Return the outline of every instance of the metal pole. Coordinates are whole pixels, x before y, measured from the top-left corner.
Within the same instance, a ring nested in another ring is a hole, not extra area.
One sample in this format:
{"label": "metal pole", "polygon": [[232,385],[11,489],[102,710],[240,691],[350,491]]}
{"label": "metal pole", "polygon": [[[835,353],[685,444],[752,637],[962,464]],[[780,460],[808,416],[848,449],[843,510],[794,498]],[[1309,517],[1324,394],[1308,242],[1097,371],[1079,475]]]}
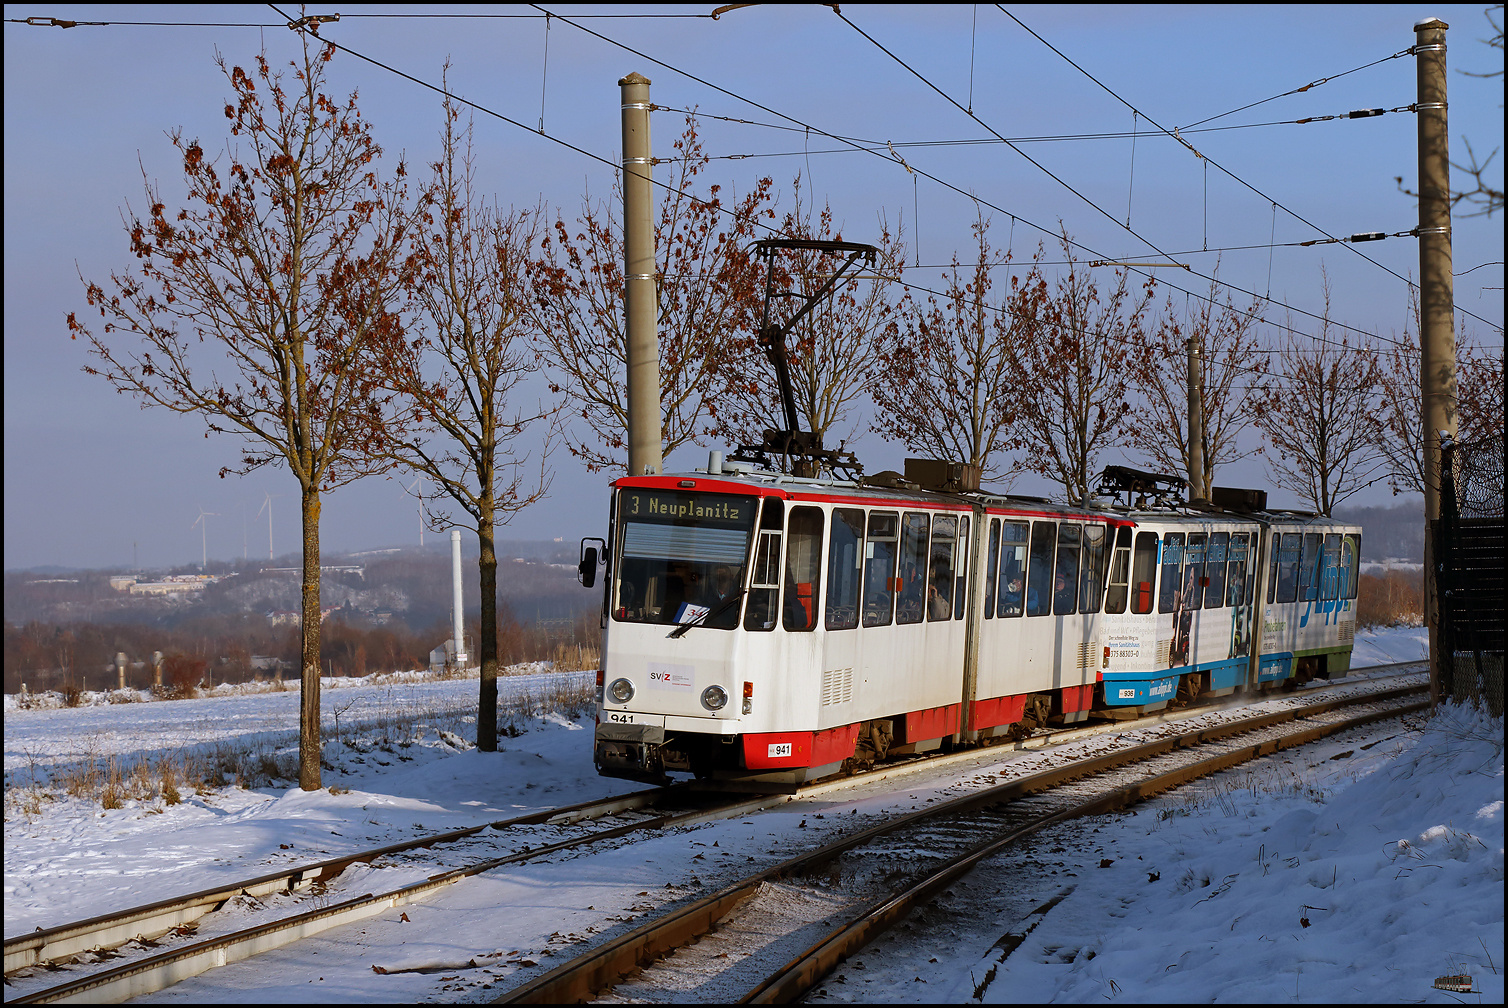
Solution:
{"label": "metal pole", "polygon": [[451,535],[453,587],[453,597],[452,601],[454,657],[456,669],[463,669],[468,659],[464,646],[461,542],[461,531],[452,529]]}
{"label": "metal pole", "polygon": [[1189,459],[1189,500],[1208,499],[1209,493],[1204,484],[1204,447],[1201,348],[1192,336],[1187,343],[1187,383]]}
{"label": "metal pole", "polygon": [[625,266],[625,322],[627,343],[628,465],[629,475],[660,474],[663,463],[657,328],[657,303],[650,130],[649,80],[636,72],[621,79]]}
{"label": "metal pole", "polygon": [[1446,23],[1435,17],[1415,23],[1416,45],[1419,170],[1419,210],[1422,437],[1426,523],[1425,546],[1425,617],[1430,639],[1431,699],[1438,704],[1440,683],[1437,581],[1431,540],[1433,523],[1441,517],[1441,436],[1447,432],[1452,439],[1457,432],[1457,391],[1453,321],[1453,294],[1448,145],[1448,118],[1446,64]]}

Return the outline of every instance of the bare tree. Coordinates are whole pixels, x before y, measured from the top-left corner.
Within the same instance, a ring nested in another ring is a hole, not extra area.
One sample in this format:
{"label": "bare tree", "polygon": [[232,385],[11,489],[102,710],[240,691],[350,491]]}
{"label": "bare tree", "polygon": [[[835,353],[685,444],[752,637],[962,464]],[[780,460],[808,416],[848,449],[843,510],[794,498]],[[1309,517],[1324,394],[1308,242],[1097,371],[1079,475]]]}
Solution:
{"label": "bare tree", "polygon": [[[1475,184],[1473,189],[1451,193],[1453,206],[1463,203],[1474,208],[1472,212],[1462,216],[1490,216],[1504,208],[1504,193],[1501,180],[1494,184],[1486,176],[1492,162],[1502,148],[1496,148],[1480,162],[1468,138],[1462,137],[1470,164],[1463,165],[1452,162],[1452,167],[1471,176]],[[1503,5],[1488,5],[1484,13],[1494,33],[1481,41],[1502,53],[1504,41],[1501,19]],[[1463,75],[1487,79],[1503,78],[1504,70],[1500,69],[1482,73],[1462,70]]]}
{"label": "bare tree", "polygon": [[1505,453],[1505,395],[1508,391],[1508,374],[1504,368],[1504,352],[1501,346],[1495,349],[1467,346],[1458,372],[1459,415],[1458,430],[1460,449],[1454,454],[1457,463],[1456,482],[1461,508],[1475,515],[1503,515],[1505,505],[1505,467],[1508,463]]}
{"label": "bare tree", "polygon": [[1186,362],[1189,342],[1193,342],[1202,362],[1203,492],[1193,487],[1191,495],[1208,498],[1216,467],[1231,464],[1256,452],[1256,447],[1242,451],[1239,437],[1251,419],[1245,394],[1252,382],[1252,355],[1260,347],[1256,326],[1259,301],[1239,310],[1229,298],[1218,303],[1218,281],[1211,281],[1208,299],[1190,304],[1180,319],[1170,297],[1154,325],[1149,325],[1143,352],[1130,358],[1139,401],[1133,401],[1127,424],[1128,444],[1145,454],[1161,472],[1181,474],[1189,470],[1188,379]]}
{"label": "bare tree", "polygon": [[[530,308],[526,265],[535,243],[534,216],[528,211],[506,213],[486,203],[476,191],[471,125],[457,133],[458,110],[446,99],[441,157],[434,165],[426,212],[411,239],[416,331],[381,348],[383,383],[399,395],[395,407],[414,436],[387,440],[383,449],[392,459],[427,477],[433,489],[424,499],[447,498],[459,506],[478,535],[481,617],[478,643],[481,669],[477,739],[479,751],[497,750],[497,678],[499,667],[496,530],[521,510],[544,496],[551,481],[548,469],[549,434],[530,451],[520,440],[542,421],[548,426],[558,410],[541,406],[525,411],[512,404],[523,384],[538,368],[530,343]],[[430,524],[437,528],[454,525],[449,514],[431,508]]]}
{"label": "bare tree", "polygon": [[1388,461],[1376,448],[1375,410],[1379,387],[1377,358],[1369,340],[1353,345],[1349,336],[1333,339],[1334,328],[1330,322],[1330,285],[1327,277],[1324,283],[1324,305],[1317,335],[1311,338],[1293,330],[1291,320],[1273,360],[1278,370],[1274,383],[1253,394],[1254,419],[1266,438],[1268,466],[1274,485],[1295,494],[1314,511],[1327,516],[1343,500],[1373,483]]}
{"label": "bare tree", "polygon": [[[252,73],[217,58],[236,99],[224,107],[234,140],[219,163],[178,131],[169,136],[182,157],[187,196],[184,209],[170,212],[151,180],[144,180],[149,209],[144,220],[128,207],[124,216],[138,270],[110,276],[113,293],[86,281],[87,300],[106,321],[97,335],[70,313],[69,327],[102,363],[85,369],[148,404],[201,417],[211,431],[239,434],[248,444],[240,463],[220,471],[244,473],[268,464],[287,465],[301,491],[303,542],[300,786],[309,791],[320,787],[320,510],[324,492],[389,466],[367,455],[382,413],[381,396],[363,365],[371,341],[390,339],[400,323],[391,306],[403,281],[402,253],[408,210],[402,163],[389,181],[378,172],[379,149],[352,96],[342,104],[326,95],[324,73],[335,50],[305,36],[302,58],[292,62],[291,82],[260,54]],[[133,334],[141,343],[130,347],[120,334]]]}
{"label": "bare tree", "polygon": [[1067,265],[1044,302],[1039,338],[1024,343],[1012,358],[1013,380],[1018,389],[1017,412],[1024,418],[1020,436],[1028,468],[1062,485],[1069,503],[1082,503],[1089,497],[1092,474],[1101,451],[1123,440],[1130,408],[1132,362],[1144,342],[1141,333],[1155,287],[1150,280],[1140,291],[1131,287],[1127,270],[1116,269],[1113,287],[1103,294],[1092,273],[1079,265],[1066,232],[1060,242]]}
{"label": "bare tree", "polygon": [[[1422,414],[1420,384],[1420,351],[1416,336],[1421,322],[1416,288],[1412,288],[1410,302],[1411,324],[1406,324],[1403,333],[1376,350],[1379,399],[1374,416],[1374,444],[1385,460],[1394,493],[1424,491]],[[1464,337],[1457,345],[1457,440],[1466,449],[1456,453],[1457,462],[1492,451],[1492,446],[1503,443],[1504,389],[1501,351],[1479,347]],[[1457,473],[1458,492],[1490,496],[1495,488],[1468,486],[1471,476]],[[1494,491],[1501,496],[1501,486]]]}
{"label": "bare tree", "polygon": [[[869,390],[876,364],[876,336],[893,310],[883,278],[871,272],[843,282],[799,320],[786,346],[788,370],[798,416],[807,429],[825,440],[839,428],[843,439],[852,437],[857,424],[849,419]],[[752,331],[737,336],[734,365],[729,369],[726,400],[717,408],[718,434],[732,444],[763,442],[765,430],[785,427],[778,382],[773,369]],[[795,306],[803,307],[845,260],[844,254],[814,250],[787,251],[771,259],[775,292],[795,294]],[[844,241],[841,231],[835,230],[830,205],[814,216],[811,205],[802,203],[800,176],[794,181],[794,209],[785,215],[779,230],[782,238],[821,241]],[[903,260],[903,244],[882,219],[878,228],[879,270],[897,269]],[[772,313],[772,323],[780,324],[779,315]]]}
{"label": "bare tree", "polygon": [[[1502,148],[1496,148],[1480,161],[1469,138],[1462,136],[1469,163],[1463,164],[1452,161],[1450,167],[1471,177],[1473,185],[1471,189],[1451,190],[1451,207],[1460,217],[1491,216],[1504,208],[1504,193],[1501,180],[1494,182],[1487,178],[1491,165]],[[1503,28],[1500,21],[1503,4],[1486,6],[1484,13],[1493,32],[1489,37],[1478,40],[1501,53],[1503,49]],[[1457,71],[1466,76],[1487,79],[1501,78],[1504,72],[1501,68],[1495,71],[1479,72],[1464,70]],[[1403,176],[1394,176],[1399,190],[1407,195],[1418,197],[1418,193],[1405,187]],[[1460,212],[1463,204],[1471,212]]]}
{"label": "bare tree", "polygon": [[1416,335],[1420,328],[1420,311],[1417,287],[1410,286],[1410,324],[1406,324],[1403,333],[1392,342],[1376,349],[1379,399],[1374,417],[1373,442],[1389,470],[1389,481],[1395,495],[1401,492],[1423,493],[1425,484],[1422,433],[1420,350]]}
{"label": "bare tree", "polygon": [[[656,224],[656,247],[663,453],[710,435],[718,424],[717,409],[725,391],[734,333],[751,330],[758,309],[757,270],[745,247],[759,218],[774,218],[769,205],[772,181],[764,177],[750,193],[727,206],[715,183],[699,196],[692,192],[708,163],[698,138],[695,116],[687,115],[685,130],[675,143],[677,154]],[[541,243],[541,256],[531,267],[539,351],[553,376],[551,390],[569,396],[571,412],[586,424],[591,440],[567,432],[567,446],[592,471],[627,468],[626,334],[621,307],[624,289],[621,216],[606,205],[593,205],[588,197],[574,233],[561,218]]]}
{"label": "bare tree", "polygon": [[1023,404],[1016,365],[1042,337],[1046,287],[1035,266],[1024,277],[1013,272],[1002,293],[992,295],[992,270],[1008,267],[1010,256],[997,263],[988,235],[990,220],[980,216],[972,227],[977,250],[971,271],[963,272],[956,257],[944,280],[943,300],[929,295],[925,308],[908,294],[882,339],[874,393],[877,409],[874,431],[900,440],[910,451],[978,466],[983,479],[1010,482],[1018,467],[1003,456],[1018,443],[1018,426]]}

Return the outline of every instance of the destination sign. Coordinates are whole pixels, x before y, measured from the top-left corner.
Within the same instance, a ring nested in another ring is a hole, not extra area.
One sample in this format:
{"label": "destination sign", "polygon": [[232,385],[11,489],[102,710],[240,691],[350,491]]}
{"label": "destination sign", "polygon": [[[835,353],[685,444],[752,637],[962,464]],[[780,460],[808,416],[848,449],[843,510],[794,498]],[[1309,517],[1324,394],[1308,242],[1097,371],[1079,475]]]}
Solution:
{"label": "destination sign", "polygon": [[753,524],[756,507],[755,497],[733,495],[650,490],[623,490],[621,498],[621,514],[629,521],[653,521],[700,525],[747,528]]}

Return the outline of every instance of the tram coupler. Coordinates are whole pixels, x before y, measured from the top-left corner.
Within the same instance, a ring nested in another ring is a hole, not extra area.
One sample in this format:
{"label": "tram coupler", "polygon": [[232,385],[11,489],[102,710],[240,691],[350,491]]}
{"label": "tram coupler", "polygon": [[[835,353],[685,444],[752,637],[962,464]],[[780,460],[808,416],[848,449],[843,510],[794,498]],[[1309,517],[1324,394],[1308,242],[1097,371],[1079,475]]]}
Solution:
{"label": "tram coupler", "polygon": [[672,780],[665,771],[660,751],[665,739],[665,729],[659,726],[608,723],[597,725],[594,750],[594,761],[600,774],[657,785],[668,785]]}

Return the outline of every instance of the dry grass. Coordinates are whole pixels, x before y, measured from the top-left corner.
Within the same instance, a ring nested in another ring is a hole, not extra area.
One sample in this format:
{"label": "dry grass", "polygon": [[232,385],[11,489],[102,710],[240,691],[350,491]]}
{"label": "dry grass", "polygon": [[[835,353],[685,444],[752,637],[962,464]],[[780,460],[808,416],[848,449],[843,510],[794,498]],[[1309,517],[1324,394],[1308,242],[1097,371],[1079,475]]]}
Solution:
{"label": "dry grass", "polygon": [[1421,624],[1424,605],[1422,572],[1411,570],[1393,570],[1381,575],[1362,574],[1359,583],[1357,605],[1357,624],[1362,627],[1383,626],[1417,626]]}
{"label": "dry grass", "polygon": [[[49,770],[33,755],[27,773],[7,775],[4,800],[5,818],[20,817],[29,822],[42,813],[47,803],[66,796],[96,803],[103,809],[119,809],[135,803],[155,812],[183,802],[185,790],[203,796],[229,786],[248,788],[274,786],[297,779],[297,746],[274,748],[270,742],[246,744],[231,742],[162,752],[130,761],[105,752],[102,736],[86,742],[83,758]],[[475,703],[440,709],[421,707],[391,689],[375,714],[368,714],[354,724],[347,719],[329,718],[322,730],[326,753],[321,765],[328,771],[338,772],[341,753],[396,752],[437,735],[453,747],[471,748],[475,735]],[[576,720],[589,715],[595,708],[595,687],[589,682],[553,682],[538,692],[522,691],[499,697],[499,737],[518,737],[532,720],[554,715]]]}

